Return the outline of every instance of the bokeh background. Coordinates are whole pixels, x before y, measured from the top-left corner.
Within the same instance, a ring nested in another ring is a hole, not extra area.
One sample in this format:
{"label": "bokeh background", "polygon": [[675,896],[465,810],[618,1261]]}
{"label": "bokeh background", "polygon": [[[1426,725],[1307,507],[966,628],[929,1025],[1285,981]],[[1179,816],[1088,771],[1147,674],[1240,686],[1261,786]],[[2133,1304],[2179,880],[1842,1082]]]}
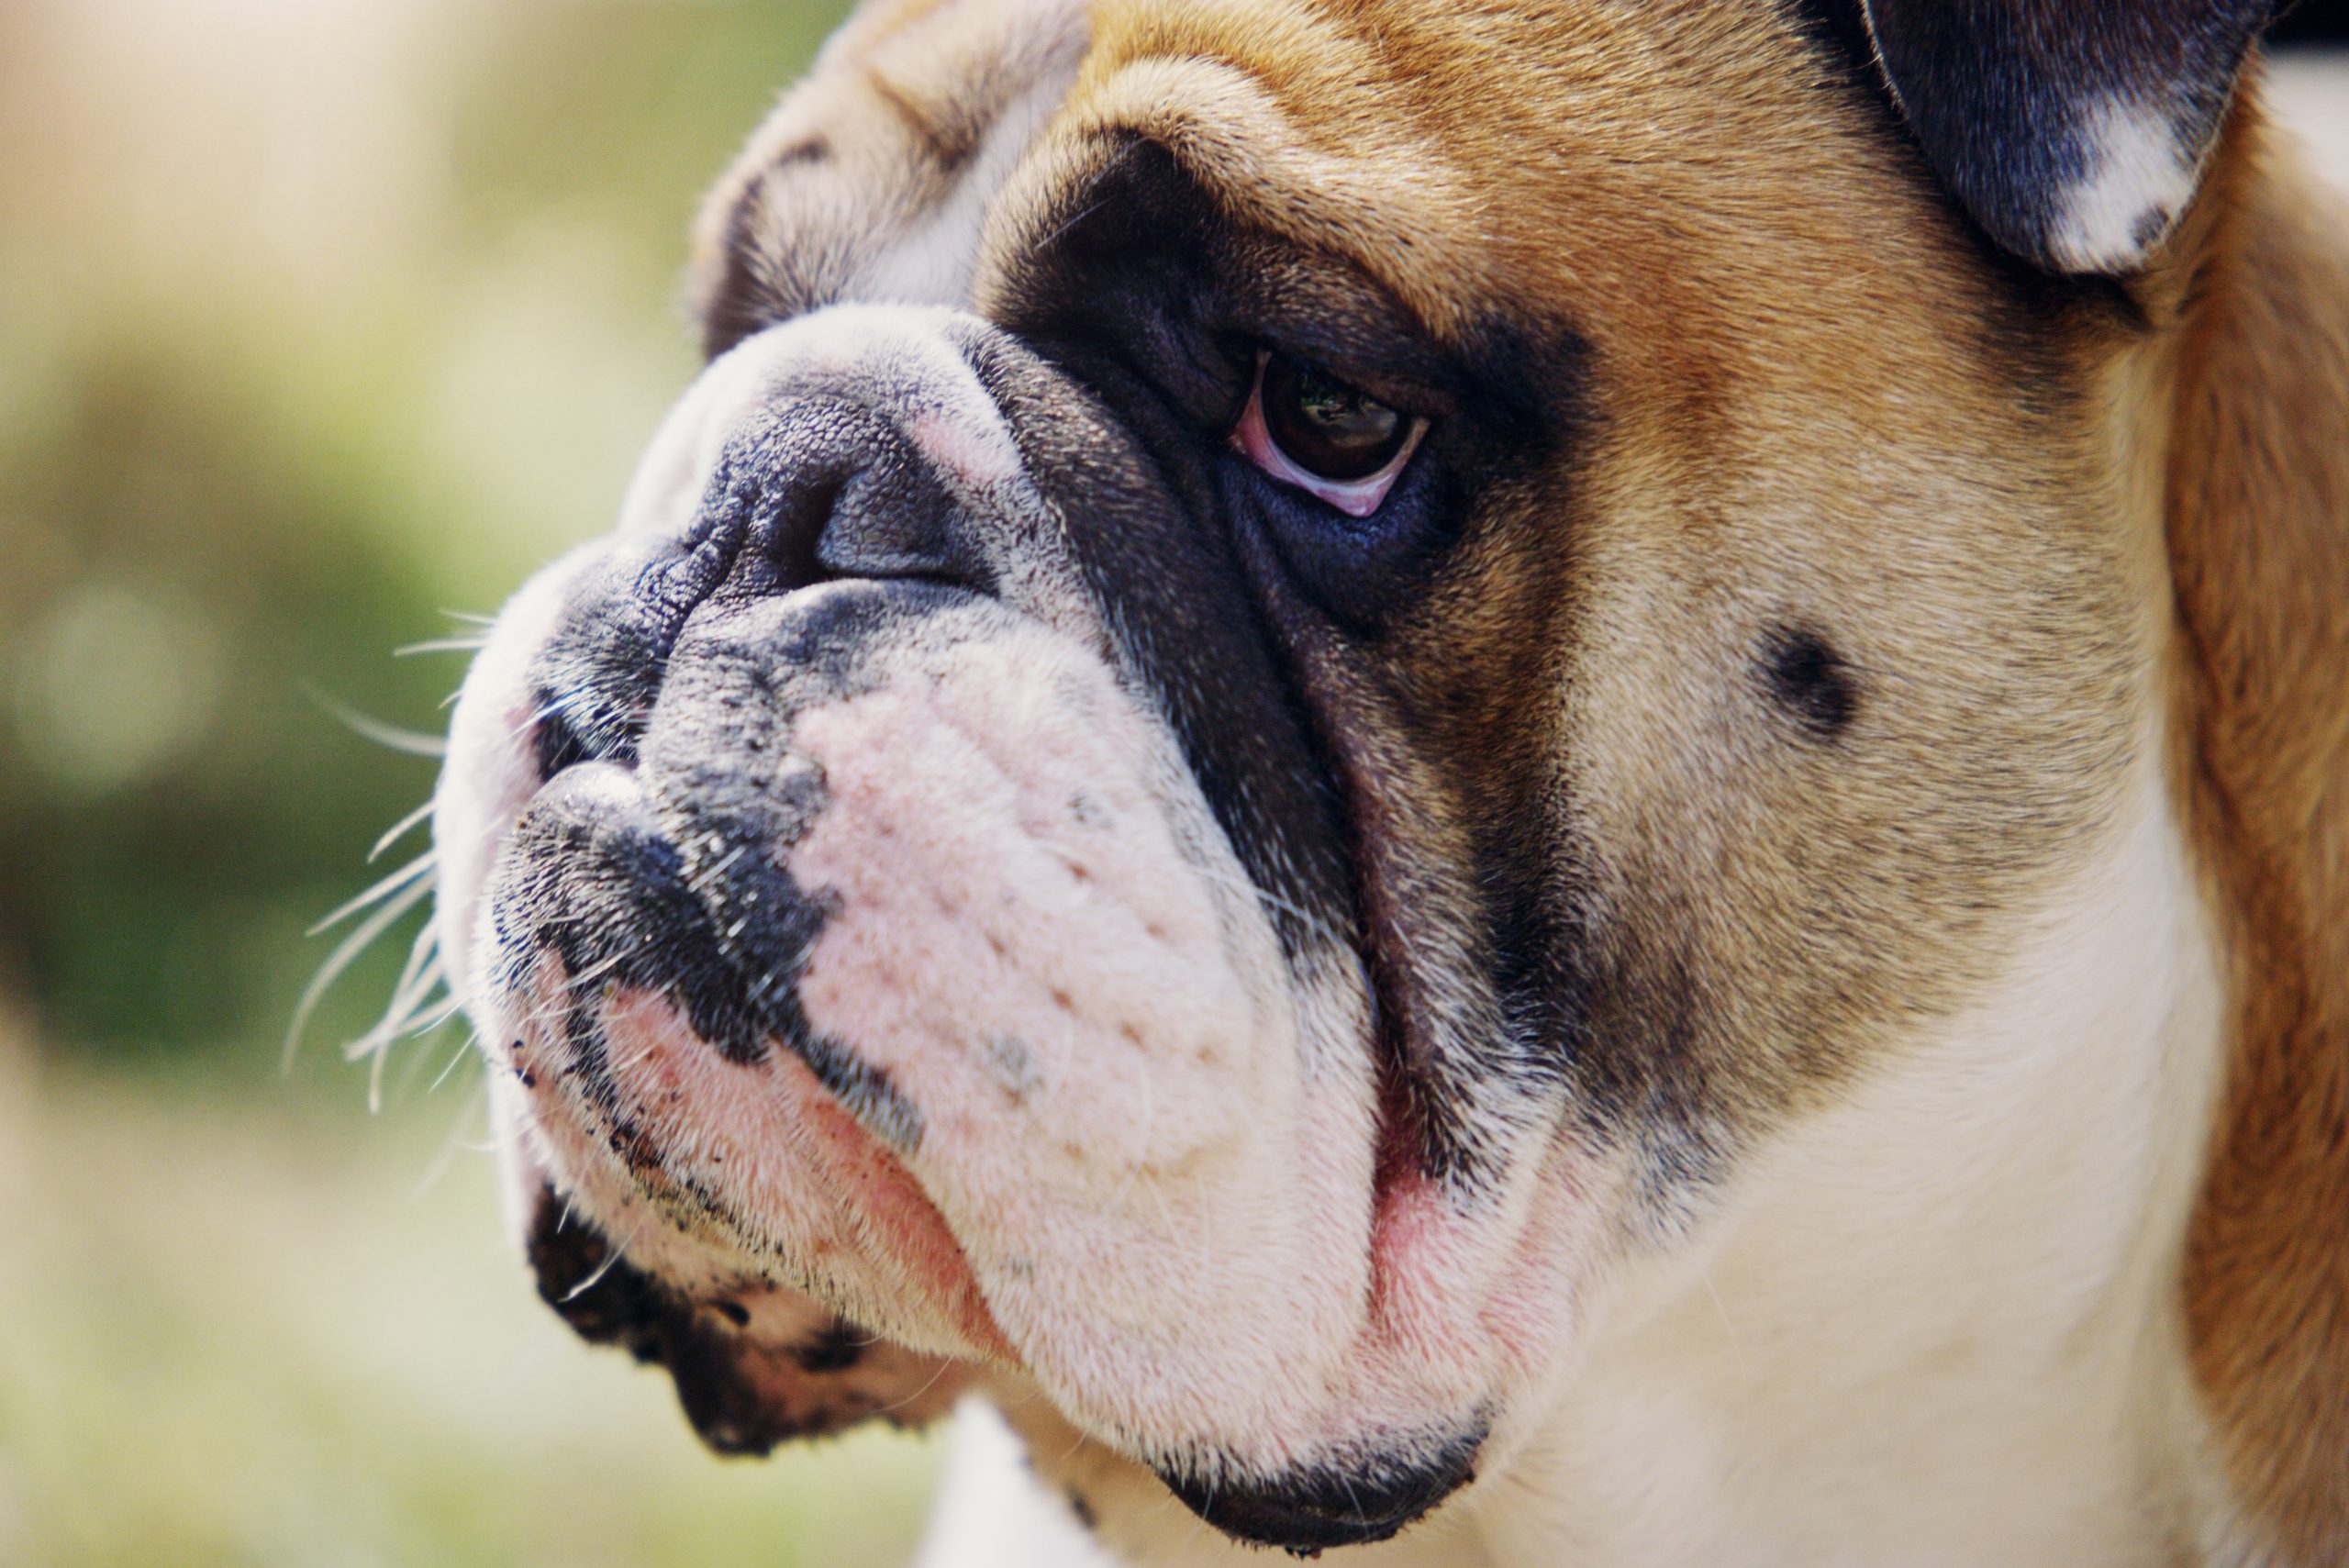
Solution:
{"label": "bokeh background", "polygon": [[[675,290],[695,197],[845,7],[814,0],[0,0],[0,1565],[158,1564],[843,1565],[900,1562],[918,1531],[935,1445],[875,1433],[752,1464],[718,1462],[690,1438],[663,1378],[579,1347],[533,1299],[502,1242],[479,1123],[478,1076],[454,1027],[395,1052],[373,1117],[366,1076],[336,1049],[373,1023],[407,946],[395,929],[328,992],[288,1067],[280,1054],[297,997],[333,944],[305,930],[421,840],[364,864],[372,840],[426,797],[434,764],[373,742],[338,715],[434,733],[462,656],[394,649],[458,638],[533,568],[607,522],[637,451],[695,364]],[[2349,73],[2305,56],[2287,70],[2287,103],[2349,175]],[[2303,6],[2296,28],[2338,34],[2342,6]]]}
{"label": "bokeh background", "polygon": [[899,1562],[918,1531],[935,1445],[874,1434],[755,1464],[717,1462],[688,1433],[663,1377],[580,1346],[535,1300],[503,1243],[463,1034],[451,1028],[392,1057],[379,1115],[339,1050],[384,1004],[407,943],[396,930],[328,994],[287,1073],[280,1051],[297,995],[333,943],[304,930],[423,840],[363,863],[372,840],[426,796],[434,765],[363,740],[335,711],[436,732],[462,657],[394,649],[462,634],[538,564],[607,523],[637,451],[696,363],[676,297],[685,228],[697,195],[845,8],[830,0],[0,0],[0,1564],[68,1565],[843,1564]]}

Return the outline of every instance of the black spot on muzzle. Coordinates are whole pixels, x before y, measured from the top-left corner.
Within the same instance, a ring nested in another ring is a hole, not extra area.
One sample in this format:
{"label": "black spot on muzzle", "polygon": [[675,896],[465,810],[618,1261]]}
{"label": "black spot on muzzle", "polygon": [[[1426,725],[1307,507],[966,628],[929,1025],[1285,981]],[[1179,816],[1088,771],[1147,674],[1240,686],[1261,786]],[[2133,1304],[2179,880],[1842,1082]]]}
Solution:
{"label": "black spot on muzzle", "polygon": [[1817,740],[1833,740],[1842,734],[1855,718],[1860,698],[1858,680],[1851,666],[1821,634],[1806,628],[1774,627],[1765,634],[1758,659],[1765,687],[1776,705],[1791,716]]}

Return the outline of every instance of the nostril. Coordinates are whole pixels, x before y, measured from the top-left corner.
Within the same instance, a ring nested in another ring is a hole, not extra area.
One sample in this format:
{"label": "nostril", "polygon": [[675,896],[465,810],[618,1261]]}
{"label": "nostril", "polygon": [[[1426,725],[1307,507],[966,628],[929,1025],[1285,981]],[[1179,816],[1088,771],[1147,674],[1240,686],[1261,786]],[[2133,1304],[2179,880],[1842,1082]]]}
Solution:
{"label": "nostril", "polygon": [[918,578],[960,586],[990,589],[992,574],[968,519],[930,466],[895,432],[839,484],[813,543],[813,563],[824,576],[874,579]]}
{"label": "nostril", "polygon": [[819,542],[848,484],[848,474],[836,472],[797,473],[777,490],[766,493],[755,514],[751,548],[729,583],[729,590],[747,594],[785,593],[839,575],[822,562]]}
{"label": "nostril", "polygon": [[532,741],[539,778],[544,783],[573,765],[595,759],[562,713],[553,710],[542,700],[532,728]]}
{"label": "nostril", "polygon": [[895,419],[857,400],[833,395],[797,395],[773,402],[741,425],[726,441],[714,490],[717,507],[744,525],[744,548],[728,573],[723,592],[746,597],[785,593],[829,580],[916,578],[984,589],[989,573],[968,517],[934,462]]}
{"label": "nostril", "polygon": [[956,497],[930,457],[896,422],[858,403],[832,396],[795,396],[765,406],[727,439],[690,528],[668,539],[627,541],[580,583],[531,669],[532,749],[541,782],[585,761],[634,765],[641,735],[688,617],[714,598],[734,603],[784,595],[832,579],[916,579],[993,594],[998,585],[981,527]]}
{"label": "nostril", "polygon": [[727,443],[723,465],[761,487],[751,526],[752,548],[730,584],[756,592],[785,592],[827,579],[923,578],[976,586],[983,569],[968,519],[933,462],[895,417],[857,398],[808,394],[777,400],[739,428]]}
{"label": "nostril", "polygon": [[668,661],[687,617],[726,580],[742,549],[740,523],[721,517],[679,539],[621,548],[579,584],[530,667],[531,746],[541,782],[585,761],[633,764],[643,727],[665,677]]}

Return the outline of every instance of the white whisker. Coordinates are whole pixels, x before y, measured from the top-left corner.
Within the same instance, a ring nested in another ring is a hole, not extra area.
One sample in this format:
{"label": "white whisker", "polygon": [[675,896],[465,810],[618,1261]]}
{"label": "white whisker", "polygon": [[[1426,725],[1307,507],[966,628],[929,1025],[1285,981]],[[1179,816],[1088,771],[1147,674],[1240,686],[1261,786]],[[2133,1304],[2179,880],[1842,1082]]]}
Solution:
{"label": "white whisker", "polygon": [[[428,1086],[428,1094],[438,1093],[460,1066],[470,1060],[478,1062],[479,1058],[471,1041],[460,1040],[447,1061]],[[446,1007],[436,1014],[419,1032],[425,1032],[451,1018],[461,1009],[452,1000]]]}
{"label": "white whisker", "polygon": [[436,802],[429,797],[423,804],[399,820],[376,841],[366,857],[367,863],[373,864],[392,846],[418,826],[431,818]]}
{"label": "white whisker", "polygon": [[[439,963],[436,928],[429,921],[420,928],[411,944],[410,952],[395,983],[390,1001],[372,1035],[413,1014],[422,997],[438,985],[442,971]],[[356,1042],[350,1049],[354,1057],[361,1047]]]}
{"label": "white whisker", "polygon": [[[874,1414],[885,1414],[908,1406],[930,1392],[953,1363],[949,1360],[941,1358],[929,1379],[913,1392],[892,1403],[877,1407]],[[879,1342],[877,1335],[865,1343]]]}
{"label": "white whisker", "polygon": [[642,943],[637,949],[623,952],[616,952],[589,965],[565,980],[561,989],[571,992],[579,992],[596,982],[642,950]]}
{"label": "white whisker", "polygon": [[[606,1258],[586,1276],[562,1296],[562,1304],[568,1304],[596,1286],[619,1263],[627,1251],[642,1232],[643,1226],[650,1222],[649,1218],[640,1222],[623,1241],[606,1233],[605,1238],[609,1250]],[[566,1207],[564,1224],[570,1219],[570,1209]]]}
{"label": "white whisker", "polygon": [[[457,998],[445,993],[445,971],[429,939],[429,926],[411,953],[411,972],[397,989],[382,1019],[373,1028],[344,1047],[347,1061],[371,1057],[370,1112],[381,1110],[383,1071],[392,1047],[402,1039],[421,1037],[439,1028],[462,1010]],[[415,954],[431,951],[430,958],[417,966]],[[412,1083],[414,1069],[405,1082]]]}
{"label": "white whisker", "polygon": [[383,1103],[383,1085],[389,1052],[377,1051],[370,1057],[369,1082],[367,1101],[370,1115],[380,1114]]}
{"label": "white whisker", "polygon": [[[1146,1056],[1136,1053],[1134,1061],[1141,1093],[1140,1134],[1135,1142],[1135,1151],[1128,1165],[1122,1184],[1115,1195],[1106,1207],[1105,1212],[1113,1212],[1123,1207],[1147,1163],[1147,1148],[1154,1119],[1154,1105],[1149,1063]],[[1163,1215],[1163,1195],[1157,1191],[1157,1184],[1152,1183],[1151,1190]]]}
{"label": "white whisker", "polygon": [[438,760],[446,754],[447,738],[405,728],[370,717],[315,690],[308,692],[311,700],[357,735],[390,750],[406,754]]}
{"label": "white whisker", "polygon": [[1353,951],[1355,945],[1341,929],[1329,921],[1260,886],[1244,875],[1236,875],[1217,867],[1202,865],[1195,868],[1203,878],[1228,889],[1247,893],[1265,907],[1285,914],[1305,924],[1316,933],[1341,951]]}
{"label": "white whisker", "polygon": [[452,1165],[457,1153],[495,1152],[495,1144],[485,1149],[475,1148],[463,1136],[465,1123],[477,1114],[486,1118],[488,1101],[487,1084],[485,1078],[467,1100],[452,1122],[440,1148],[428,1164],[411,1195],[412,1200],[420,1200],[436,1185]]}
{"label": "white whisker", "polygon": [[419,990],[417,1004],[406,1015],[395,1019],[389,1018],[365,1035],[345,1046],[346,1058],[353,1062],[363,1056],[388,1054],[390,1048],[401,1040],[427,1036],[462,1012],[462,1003],[445,994],[438,995],[445,977],[436,966]]}
{"label": "white whisker", "polygon": [[411,877],[408,883],[357,927],[338,945],[302,993],[285,1038],[283,1053],[283,1070],[290,1071],[309,1020],[329,987],[376,939],[432,893],[434,884],[429,875]]}
{"label": "white whisker", "polygon": [[428,851],[405,864],[308,928],[305,936],[315,937],[332,928],[360,910],[399,891],[406,884],[420,877],[429,878],[436,858],[434,852]]}

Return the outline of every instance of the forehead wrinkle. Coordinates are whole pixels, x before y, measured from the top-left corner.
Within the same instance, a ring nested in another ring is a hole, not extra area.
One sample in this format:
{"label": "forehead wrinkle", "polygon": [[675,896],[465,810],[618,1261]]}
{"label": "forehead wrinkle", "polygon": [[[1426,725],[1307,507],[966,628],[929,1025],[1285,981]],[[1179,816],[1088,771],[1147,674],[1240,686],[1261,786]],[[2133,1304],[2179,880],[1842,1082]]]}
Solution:
{"label": "forehead wrinkle", "polygon": [[[1341,254],[1386,288],[1434,336],[1453,342],[1498,312],[1549,320],[1560,301],[1607,289],[1628,256],[1665,239],[1733,250],[1753,216],[1749,196],[1809,106],[1797,92],[1798,51],[1770,14],[1721,16],[1714,5],[1645,0],[1564,7],[1530,1],[1443,8],[1440,22],[1413,5],[1373,0],[1096,0],[1093,47],[1061,117],[991,217],[981,276],[1015,261],[1084,206],[1083,183],[1097,176],[1106,146],[1137,134],[1163,148],[1230,217],[1302,248]],[[1758,97],[1766,131],[1750,126]]]}
{"label": "forehead wrinkle", "polygon": [[1311,133],[1335,111],[1293,115],[1260,75],[1219,59],[1154,57],[1102,66],[1097,52],[1049,139],[1008,187],[985,247],[990,259],[1006,260],[1049,239],[1074,187],[1098,172],[1105,148],[1135,135],[1159,145],[1233,218],[1304,248],[1342,254],[1388,290],[1426,328],[1455,339],[1472,325],[1471,301],[1507,293],[1486,248],[1463,239],[1481,232],[1478,197],[1441,152],[1388,117],[1343,116],[1344,151],[1325,146]]}
{"label": "forehead wrinkle", "polygon": [[[1671,311],[1674,331],[1694,325],[1737,336],[1739,317],[1818,297],[1849,296],[1873,274],[1854,250],[1895,263],[1885,271],[1946,277],[1954,260],[1929,188],[1907,179],[1906,145],[1880,136],[1865,106],[1822,79],[1815,58],[1779,7],[1689,0],[1485,0],[1432,7],[1409,0],[1098,0],[1094,44],[1063,125],[1140,131],[1159,141],[1231,212],[1290,240],[1344,251],[1444,339],[1461,317],[1554,319],[1561,301],[1577,302],[1573,315],[1647,321],[1670,280],[1694,295]],[[1780,264],[1806,274],[1794,289],[1749,260],[1765,240]],[[1872,204],[1853,199],[1862,182],[1897,196]],[[1079,178],[1089,170],[1070,151],[1053,163]]]}

